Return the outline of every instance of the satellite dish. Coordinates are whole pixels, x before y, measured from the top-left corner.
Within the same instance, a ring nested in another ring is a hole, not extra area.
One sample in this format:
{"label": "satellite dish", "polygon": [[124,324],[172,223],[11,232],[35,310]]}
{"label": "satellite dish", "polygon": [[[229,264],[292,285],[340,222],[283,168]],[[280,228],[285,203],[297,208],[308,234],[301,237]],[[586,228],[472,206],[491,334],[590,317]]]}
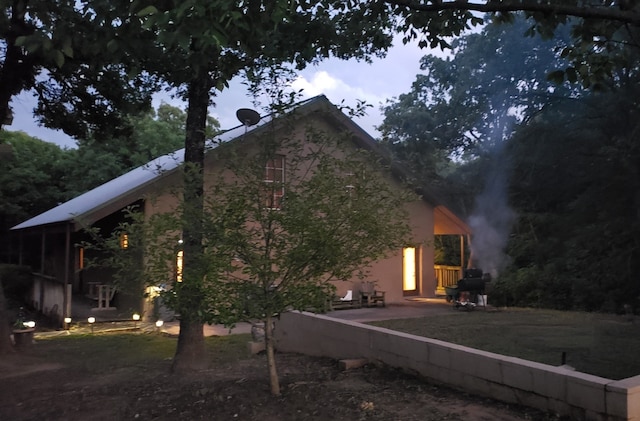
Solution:
{"label": "satellite dish", "polygon": [[260,115],[254,110],[245,108],[237,109],[236,115],[238,119],[243,125],[247,126],[252,126],[256,124],[260,121]]}

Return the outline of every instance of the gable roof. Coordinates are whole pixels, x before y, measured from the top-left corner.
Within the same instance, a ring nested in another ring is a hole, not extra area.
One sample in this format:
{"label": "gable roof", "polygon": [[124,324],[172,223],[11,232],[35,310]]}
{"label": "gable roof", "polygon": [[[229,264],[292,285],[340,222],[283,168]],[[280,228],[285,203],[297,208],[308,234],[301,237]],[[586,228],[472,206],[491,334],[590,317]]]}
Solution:
{"label": "gable roof", "polygon": [[[79,229],[121,209],[142,198],[147,187],[177,170],[184,160],[184,148],[169,154],[162,156],[151,161],[93,189],[11,228],[11,230],[24,230],[62,224],[71,224],[74,231]],[[296,104],[290,111],[294,111],[302,116],[316,112],[328,111],[320,114],[323,118],[330,119],[333,124],[353,133],[352,139],[356,145],[378,153],[390,164],[394,175],[404,180],[407,178],[403,169],[393,161],[388,153],[365,131],[333,104],[323,94]],[[241,124],[216,136],[216,141],[207,145],[208,150],[222,143],[227,143],[259,131],[270,122],[278,118],[274,113],[262,117],[257,124],[249,128]],[[471,232],[466,224],[451,212],[436,213],[435,218],[441,215],[448,219],[448,225],[455,226],[463,233]],[[434,207],[442,207],[442,203],[432,193],[425,189],[416,189],[422,198]]]}

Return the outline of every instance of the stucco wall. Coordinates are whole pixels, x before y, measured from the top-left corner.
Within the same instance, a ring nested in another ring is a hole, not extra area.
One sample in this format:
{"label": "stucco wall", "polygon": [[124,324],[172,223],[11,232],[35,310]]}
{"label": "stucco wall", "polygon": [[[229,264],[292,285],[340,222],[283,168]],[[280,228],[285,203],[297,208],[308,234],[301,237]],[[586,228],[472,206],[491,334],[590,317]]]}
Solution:
{"label": "stucco wall", "polygon": [[570,417],[577,420],[597,420],[601,421],[640,420],[640,376],[619,381],[615,381],[570,370],[477,350],[440,341],[362,324],[309,313],[292,312],[283,314],[277,323],[275,331],[278,350],[286,352],[295,352],[338,359],[351,358],[366,358],[417,373],[428,378],[478,395],[482,395],[506,402],[520,404]]}
{"label": "stucco wall", "polygon": [[46,278],[41,276],[34,276],[33,281],[33,285],[30,293],[31,305],[37,310],[41,312],[57,322],[62,323],[64,315],[63,314],[64,305],[65,285],[53,279]]}

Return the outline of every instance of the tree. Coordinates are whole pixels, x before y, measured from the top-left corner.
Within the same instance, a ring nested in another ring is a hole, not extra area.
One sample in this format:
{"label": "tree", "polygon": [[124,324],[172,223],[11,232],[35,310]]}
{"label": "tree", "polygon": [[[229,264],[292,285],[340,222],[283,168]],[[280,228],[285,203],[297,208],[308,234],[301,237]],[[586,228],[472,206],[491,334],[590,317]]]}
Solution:
{"label": "tree", "polygon": [[624,304],[637,309],[640,304],[637,298],[640,293],[636,280],[638,256],[638,208],[640,197],[638,170],[639,151],[636,137],[638,130],[637,82],[623,89],[599,93],[550,105],[520,130],[509,144],[509,154],[514,172],[511,200],[520,215],[508,248],[513,262],[507,277],[511,282],[501,282],[496,290],[505,304],[532,305],[566,309],[571,308],[593,311],[622,311]]}
{"label": "tree", "polygon": [[549,0],[532,2],[521,0],[498,0],[470,2],[466,0],[383,0],[391,9],[390,13],[398,17],[401,23],[399,28],[405,35],[405,40],[421,38],[420,45],[425,46],[448,48],[448,43],[445,38],[450,35],[451,28],[455,28],[458,32],[470,25],[474,26],[483,23],[483,19],[479,18],[477,12],[486,13],[496,19],[503,21],[511,21],[515,12],[524,12],[531,25],[528,34],[538,33],[546,38],[551,38],[558,27],[567,24],[571,26],[572,44],[563,49],[562,55],[570,60],[571,65],[564,69],[559,70],[552,76],[558,81],[567,80],[573,82],[580,80],[585,87],[599,87],[603,83],[609,83],[617,70],[633,68],[637,62],[625,52],[630,48],[638,50],[637,32],[640,21],[638,13],[640,4],[634,0],[614,2],[603,0],[588,2],[577,2],[573,0]]}
{"label": "tree", "polygon": [[[265,2],[258,0],[240,3],[229,1],[212,3],[199,0],[191,0],[178,3],[127,2],[122,6],[141,19],[143,25],[156,38],[153,47],[140,51],[149,69],[181,94],[188,103],[185,143],[184,194],[185,212],[192,216],[183,228],[185,263],[184,282],[179,291],[195,300],[201,296],[202,280],[205,274],[197,262],[203,254],[202,221],[203,197],[203,177],[202,172],[205,149],[206,117],[212,91],[223,89],[231,78],[243,69],[290,62],[301,68],[308,63],[331,55],[341,58],[366,58],[382,52],[390,45],[394,23],[386,14],[384,9],[375,4],[371,7],[350,7],[346,4],[320,1],[287,1]],[[181,319],[180,334],[173,366],[174,371],[201,367],[205,355],[202,318],[196,313],[184,312]]]}
{"label": "tree", "polygon": [[[247,157],[245,147],[226,152],[230,180],[217,186],[209,204],[213,214],[227,215],[227,241],[236,258],[236,271],[228,273],[224,279],[238,288],[240,301],[244,303],[244,317],[261,320],[265,328],[265,339],[272,394],[278,395],[280,390],[274,356],[273,327],[274,316],[290,309],[324,308],[332,294],[327,294],[327,280],[350,279],[354,272],[362,271],[369,263],[406,244],[408,233],[407,217],[404,205],[410,196],[389,181],[390,174],[376,158],[349,145],[348,135],[341,136],[307,126],[304,136],[310,143],[302,145],[298,138],[276,137],[270,134],[260,139],[256,154]],[[272,182],[264,184],[272,171]]]}
{"label": "tree", "polygon": [[[464,35],[452,42],[452,57],[443,58],[428,54],[421,59],[422,74],[417,75],[411,91],[386,104],[384,109],[385,119],[380,127],[384,142],[390,146],[396,158],[413,170],[417,182],[436,184],[446,180],[442,193],[461,209],[469,209],[473,204],[471,200],[481,185],[478,181],[496,158],[492,156],[512,134],[518,123],[534,116],[549,102],[580,95],[581,91],[567,83],[560,85],[547,80],[547,74],[568,64],[558,53],[570,39],[566,36],[545,41],[537,37],[524,37],[528,23],[520,15],[511,25],[488,23],[481,32]],[[460,161],[465,162],[465,169],[459,166]]]}
{"label": "tree", "polygon": [[[184,142],[186,113],[178,108],[163,103],[156,109],[137,116],[127,117],[127,124],[132,130],[130,134],[97,139],[92,136],[78,141],[78,148],[69,152],[68,166],[65,175],[67,193],[66,198],[70,199],[152,160],[158,157],[179,150]],[[209,126],[214,131],[220,124],[214,119],[209,116]],[[213,133],[207,135],[213,137]]]}
{"label": "tree", "polygon": [[[4,123],[4,116],[10,115],[9,105],[12,97],[24,91],[33,90],[39,99],[35,112],[46,127],[61,129],[71,136],[77,138],[86,138],[91,132],[95,137],[117,135],[126,132],[130,129],[123,124],[125,116],[146,109],[150,106],[151,95],[157,88],[154,79],[142,71],[132,50],[143,41],[143,33],[139,31],[135,36],[125,33],[124,29],[135,28],[134,23],[116,22],[122,16],[113,16],[114,8],[107,2],[96,1],[46,0],[17,0],[1,2],[2,14],[0,18],[0,51],[2,58],[0,66],[0,128]],[[113,49],[116,28],[122,38],[128,40],[128,50]]]}
{"label": "tree", "polygon": [[10,227],[24,220],[47,210],[61,202],[65,196],[64,175],[66,158],[70,151],[61,149],[56,145],[29,136],[22,132],[12,132],[0,131],[0,142],[12,146],[12,156],[8,159],[3,158],[0,168],[0,219],[3,233],[7,233]]}

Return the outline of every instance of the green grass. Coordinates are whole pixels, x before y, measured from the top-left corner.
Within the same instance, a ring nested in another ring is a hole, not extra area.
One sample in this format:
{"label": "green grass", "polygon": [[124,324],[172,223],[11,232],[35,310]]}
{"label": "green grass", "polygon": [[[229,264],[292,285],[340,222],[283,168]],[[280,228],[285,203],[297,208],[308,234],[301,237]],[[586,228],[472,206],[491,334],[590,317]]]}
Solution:
{"label": "green grass", "polygon": [[373,325],[462,345],[478,349],[552,365],[561,365],[562,353],[566,351],[566,363],[582,372],[616,380],[640,375],[640,321],[635,323],[622,316],[590,313],[529,309],[507,309],[494,312],[477,311],[469,312],[454,312],[450,315],[434,316],[425,318],[393,320],[370,323]]}
{"label": "green grass", "polygon": [[[46,357],[49,361],[72,365],[81,363],[89,371],[100,371],[122,367],[128,367],[136,365],[143,366],[150,364],[165,363],[169,365],[175,353],[178,338],[154,334],[130,333],[111,333],[72,335],[37,339],[38,345],[32,349],[32,355]],[[250,335],[246,334],[204,338],[211,363],[232,363],[249,357],[245,346],[250,339]]]}

